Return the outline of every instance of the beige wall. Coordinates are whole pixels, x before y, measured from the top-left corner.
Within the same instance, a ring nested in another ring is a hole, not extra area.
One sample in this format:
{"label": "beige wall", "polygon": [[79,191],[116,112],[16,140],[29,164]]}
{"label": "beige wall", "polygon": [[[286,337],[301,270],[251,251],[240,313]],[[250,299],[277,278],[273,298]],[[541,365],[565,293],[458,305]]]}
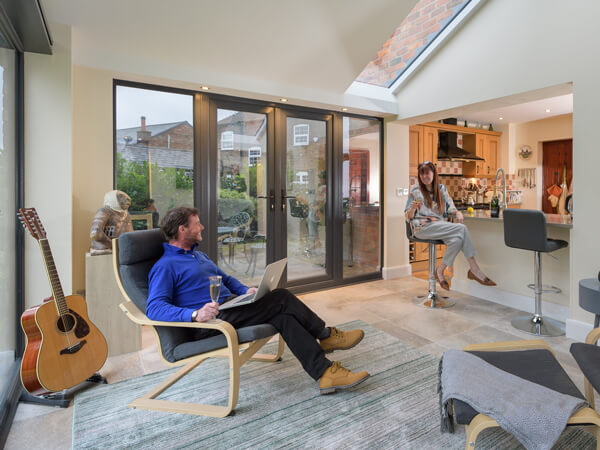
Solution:
{"label": "beige wall", "polygon": [[[541,209],[542,183],[542,176],[543,154],[542,150],[543,142],[572,138],[573,118],[573,114],[567,114],[546,119],[523,123],[519,124],[515,124],[511,131],[514,135],[514,142],[512,147],[508,149],[508,155],[512,163],[513,168],[512,173],[517,173],[518,169],[523,168],[536,168],[536,187],[531,189],[527,188],[523,188],[523,199],[522,208],[535,209]],[[529,145],[533,151],[533,153],[528,160],[523,160],[517,156],[518,149],[524,145]]]}
{"label": "beige wall", "polygon": [[600,54],[597,50],[598,39],[588,31],[596,28],[596,19],[600,14],[600,2],[589,0],[568,3],[558,0],[533,0],[526,2],[514,0],[493,0],[486,3],[398,93],[399,113],[402,119],[473,104],[567,83],[573,82],[573,99],[574,181],[578,187],[575,216],[570,245],[571,265],[570,318],[576,321],[591,323],[592,316],[578,307],[578,280],[595,276],[600,268],[597,256],[600,252],[597,224],[600,220],[600,210],[597,206],[597,189],[594,183],[600,163],[600,154],[597,150],[598,132],[598,119],[597,106],[600,102],[600,89],[596,75],[600,69]]}
{"label": "beige wall", "polygon": [[384,149],[384,173],[385,189],[384,210],[385,214],[384,225],[384,277],[392,278],[406,274],[410,274],[408,255],[408,241],[406,237],[404,209],[406,204],[406,196],[398,197],[396,193],[397,188],[409,188],[408,166],[409,162],[409,127],[391,120],[385,120]]}
{"label": "beige wall", "polygon": [[72,249],[73,271],[73,292],[81,293],[85,288],[85,255],[89,250],[91,224],[96,211],[102,206],[104,193],[113,189],[113,131],[112,88],[113,72],[78,66],[73,66],[73,179],[72,203],[73,207],[73,242]]}
{"label": "beige wall", "polygon": [[[45,227],[63,289],[65,294],[71,294],[72,276],[72,261],[71,252],[72,230],[71,217],[72,213],[71,140],[71,31],[69,27],[57,25],[52,28],[54,42],[52,55],[25,53],[24,67],[25,101],[25,206],[36,208]],[[25,242],[25,301],[27,307],[38,304],[51,293],[38,243],[26,235]]]}

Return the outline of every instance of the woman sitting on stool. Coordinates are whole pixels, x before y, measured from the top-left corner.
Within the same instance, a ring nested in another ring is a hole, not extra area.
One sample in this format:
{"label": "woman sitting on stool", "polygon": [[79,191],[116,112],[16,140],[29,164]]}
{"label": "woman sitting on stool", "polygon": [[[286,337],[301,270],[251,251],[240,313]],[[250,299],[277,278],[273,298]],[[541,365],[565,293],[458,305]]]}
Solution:
{"label": "woman sitting on stool", "polygon": [[[442,288],[449,290],[449,285],[443,275],[445,268],[452,265],[459,251],[462,250],[469,264],[468,278],[487,286],[497,285],[482,272],[474,257],[476,252],[469,233],[463,222],[463,215],[456,208],[444,185],[439,183],[438,177],[435,166],[432,162],[428,161],[418,164],[418,185],[412,189],[408,198],[405,210],[406,218],[410,223],[415,238],[431,240],[441,240],[447,245],[441,264],[437,267],[435,275],[438,282]],[[446,221],[447,215],[454,215],[459,223],[451,223]]]}

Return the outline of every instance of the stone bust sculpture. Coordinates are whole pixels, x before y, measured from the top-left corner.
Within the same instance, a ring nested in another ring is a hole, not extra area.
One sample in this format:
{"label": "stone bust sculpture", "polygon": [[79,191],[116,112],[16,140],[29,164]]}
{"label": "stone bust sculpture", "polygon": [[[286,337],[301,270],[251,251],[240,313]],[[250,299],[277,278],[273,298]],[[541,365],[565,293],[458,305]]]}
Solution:
{"label": "stone bust sculpture", "polygon": [[91,242],[91,247],[90,254],[97,255],[112,253],[112,244],[111,240],[126,232],[133,231],[132,223],[128,211],[131,201],[130,197],[124,192],[118,190],[114,190],[106,193],[104,197],[104,206],[98,210],[93,220],[90,234]]}

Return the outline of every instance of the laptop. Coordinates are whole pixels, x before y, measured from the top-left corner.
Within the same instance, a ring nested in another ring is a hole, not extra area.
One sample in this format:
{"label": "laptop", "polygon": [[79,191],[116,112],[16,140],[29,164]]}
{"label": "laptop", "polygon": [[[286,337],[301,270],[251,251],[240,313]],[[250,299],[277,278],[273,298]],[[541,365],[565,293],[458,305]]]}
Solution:
{"label": "laptop", "polygon": [[246,294],[235,297],[219,306],[219,310],[224,310],[236,307],[253,303],[259,300],[278,286],[287,263],[287,258],[285,258],[268,265],[265,270],[263,277],[256,292],[252,294]]}

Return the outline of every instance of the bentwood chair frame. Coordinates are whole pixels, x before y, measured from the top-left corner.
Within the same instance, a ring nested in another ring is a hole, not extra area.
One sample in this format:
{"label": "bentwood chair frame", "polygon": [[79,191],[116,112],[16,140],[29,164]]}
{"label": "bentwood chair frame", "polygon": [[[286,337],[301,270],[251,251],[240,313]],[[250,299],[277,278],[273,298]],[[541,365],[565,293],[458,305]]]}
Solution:
{"label": "bentwood chair frame", "polygon": [[[566,426],[576,426],[593,425],[597,443],[596,450],[600,450],[600,415],[593,409],[594,405],[593,389],[586,377],[585,382],[585,395],[586,401],[592,406],[583,408],[578,411],[569,418]],[[549,350],[555,356],[553,351],[549,345],[543,340],[536,339],[534,340],[519,340],[493,343],[475,344],[464,347],[462,351],[481,351],[485,352],[496,351],[513,351],[539,349]],[[499,424],[492,418],[484,414],[478,413],[466,427],[466,435],[465,450],[474,450],[477,437],[483,430],[493,427],[499,427]],[[595,343],[600,336],[600,330],[597,329],[592,331],[586,340],[587,343],[590,338],[595,331]]]}
{"label": "bentwood chair frame", "polygon": [[[134,408],[217,417],[224,417],[230,415],[238,402],[241,366],[250,360],[268,362],[276,362],[281,360],[285,344],[280,335],[277,354],[257,354],[258,350],[271,339],[273,335],[243,343],[238,343],[238,335],[235,328],[228,322],[217,319],[202,323],[198,322],[167,322],[150,320],[133,302],[123,284],[121,276],[119,258],[119,239],[113,239],[113,266],[117,283],[126,301],[119,306],[131,321],[137,324],[152,327],[156,337],[159,354],[164,363],[170,366],[184,366],[147,393],[129,404],[129,408]],[[229,362],[229,390],[227,406],[170,401],[157,399],[160,394],[209,358],[227,358]],[[228,346],[198,354],[173,362],[166,359],[160,344],[160,337],[155,327],[178,327],[208,329],[217,330],[225,336]]]}

